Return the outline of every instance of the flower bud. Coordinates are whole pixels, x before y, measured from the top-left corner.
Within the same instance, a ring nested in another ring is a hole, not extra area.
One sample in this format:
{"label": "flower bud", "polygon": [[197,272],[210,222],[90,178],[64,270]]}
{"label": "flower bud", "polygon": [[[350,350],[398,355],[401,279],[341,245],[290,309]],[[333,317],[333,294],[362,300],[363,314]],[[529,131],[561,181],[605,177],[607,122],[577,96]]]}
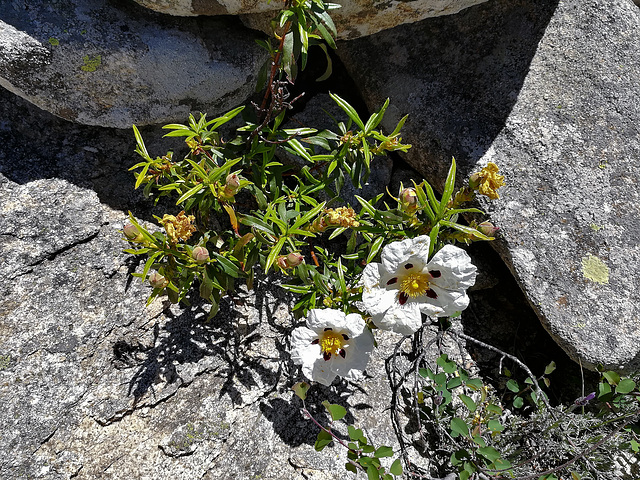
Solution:
{"label": "flower bud", "polygon": [[482,176],[480,172],[475,172],[470,176],[469,181],[469,188],[472,190],[476,190],[482,181],[483,179],[483,174]]}
{"label": "flower bud", "polygon": [[240,186],[240,180],[237,174],[230,174],[226,177],[224,191],[224,195],[230,197],[234,196],[237,192]]}
{"label": "flower bud", "polygon": [[132,224],[128,224],[123,227],[123,232],[126,238],[132,241],[138,242],[142,241],[143,237],[142,235],[136,226]]}
{"label": "flower bud", "polygon": [[298,252],[290,252],[286,257],[287,263],[290,268],[293,268],[298,266],[304,262],[304,257]]}
{"label": "flower bud", "polygon": [[304,262],[304,257],[298,252],[292,252],[285,256],[279,256],[276,261],[278,266],[283,269],[287,269],[294,268],[300,265]]}
{"label": "flower bud", "polygon": [[483,223],[478,224],[477,229],[483,234],[489,237],[495,237],[495,236],[499,230],[499,227],[495,227],[492,223],[488,221],[481,222]]}
{"label": "flower bud", "polygon": [[164,276],[157,272],[153,272],[149,277],[149,281],[150,285],[154,288],[165,288],[169,283],[169,282]]}
{"label": "flower bud", "polygon": [[192,253],[192,257],[198,264],[202,264],[206,263],[209,259],[209,253],[207,249],[201,246],[198,246],[193,249]]}
{"label": "flower bud", "polygon": [[418,204],[418,199],[417,194],[414,188],[408,187],[410,188],[405,188],[400,192],[399,197],[400,209],[407,213],[413,213],[417,210]]}

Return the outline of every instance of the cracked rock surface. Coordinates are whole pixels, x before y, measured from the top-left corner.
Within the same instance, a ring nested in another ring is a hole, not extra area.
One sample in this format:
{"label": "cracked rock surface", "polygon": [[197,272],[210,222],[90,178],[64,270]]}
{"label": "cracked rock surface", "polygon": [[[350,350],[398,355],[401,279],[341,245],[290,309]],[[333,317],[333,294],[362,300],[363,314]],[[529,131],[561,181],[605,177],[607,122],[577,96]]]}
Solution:
{"label": "cracked rock surface", "polygon": [[[132,133],[71,124],[42,112],[7,91],[2,91],[0,105],[0,213],[0,254],[2,270],[0,285],[0,450],[8,453],[0,458],[0,479],[194,479],[272,479],[335,478],[344,470],[345,452],[337,449],[319,453],[312,448],[318,429],[302,415],[290,387],[302,378],[286,352],[289,332],[298,324],[288,310],[293,300],[282,290],[260,281],[251,295],[245,291],[226,299],[214,321],[206,322],[205,308],[196,301],[191,308],[173,306],[161,300],[144,307],[150,288],[129,275],[142,267],[121,250],[127,247],[120,232],[130,208],[143,222],[151,219],[151,204],[133,190],[133,175],[126,169],[136,161]],[[384,360],[392,351],[394,336],[387,338],[371,361],[369,375],[359,388],[343,383],[330,388],[315,387],[308,407],[323,424],[328,422],[321,400],[352,406],[349,420],[375,433],[375,441],[398,447],[385,409],[390,394],[384,375]],[[154,127],[142,133],[159,139],[162,132]],[[148,146],[159,151],[166,147],[161,140]]]}

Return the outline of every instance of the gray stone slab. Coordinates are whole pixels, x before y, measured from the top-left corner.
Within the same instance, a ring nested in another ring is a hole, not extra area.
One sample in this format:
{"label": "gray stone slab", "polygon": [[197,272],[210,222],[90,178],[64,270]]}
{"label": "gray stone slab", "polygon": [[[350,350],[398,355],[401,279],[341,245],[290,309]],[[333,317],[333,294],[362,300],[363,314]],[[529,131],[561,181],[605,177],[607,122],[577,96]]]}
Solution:
{"label": "gray stone slab", "polygon": [[190,112],[196,110],[214,113],[235,107],[253,93],[258,69],[267,56],[253,41],[261,34],[244,28],[237,19],[203,18],[180,18],[161,15],[133,4],[101,0],[44,2],[37,0],[23,2],[2,2],[0,9],[0,85],[23,97],[45,110],[66,119],[85,124],[128,129],[133,124],[149,124],[183,122]]}
{"label": "gray stone slab", "polygon": [[515,275],[546,329],[575,360],[592,369],[600,362],[608,368],[633,369],[640,367],[640,249],[638,239],[640,156],[640,10],[628,0],[582,2],[575,0],[552,2],[498,0],[468,9],[455,16],[432,19],[339,45],[339,54],[373,110],[390,96],[392,106],[386,119],[389,129],[403,114],[410,113],[403,140],[414,145],[405,159],[434,183],[441,186],[452,156],[456,156],[462,177],[491,161],[499,165],[507,183],[498,202],[480,202],[502,233],[502,239],[494,244]]}

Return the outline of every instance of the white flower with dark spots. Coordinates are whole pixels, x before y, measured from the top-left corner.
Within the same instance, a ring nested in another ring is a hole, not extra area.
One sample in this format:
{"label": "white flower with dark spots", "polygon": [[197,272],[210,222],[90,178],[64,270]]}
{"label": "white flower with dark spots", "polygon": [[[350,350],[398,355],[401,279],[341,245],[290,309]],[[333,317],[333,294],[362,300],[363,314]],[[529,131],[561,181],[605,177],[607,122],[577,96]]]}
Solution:
{"label": "white flower with dark spots", "polygon": [[374,345],[373,335],[367,327],[361,315],[357,314],[345,315],[342,311],[330,309],[314,309],[309,312],[307,319],[307,327],[297,327],[292,333],[292,347],[291,356],[294,363],[302,365],[303,374],[310,380],[329,386],[337,375],[352,381],[359,379],[368,362],[369,357]]}
{"label": "white flower with dark spots", "polygon": [[422,313],[431,316],[449,316],[466,308],[470,302],[465,290],[475,284],[476,268],[465,251],[453,245],[447,245],[437,252],[429,262],[428,258],[430,241],[429,236],[420,236],[415,238],[392,243],[384,247],[381,256],[381,263],[371,263],[366,266],[362,274],[364,306],[377,327],[408,335],[418,330],[422,324]]}

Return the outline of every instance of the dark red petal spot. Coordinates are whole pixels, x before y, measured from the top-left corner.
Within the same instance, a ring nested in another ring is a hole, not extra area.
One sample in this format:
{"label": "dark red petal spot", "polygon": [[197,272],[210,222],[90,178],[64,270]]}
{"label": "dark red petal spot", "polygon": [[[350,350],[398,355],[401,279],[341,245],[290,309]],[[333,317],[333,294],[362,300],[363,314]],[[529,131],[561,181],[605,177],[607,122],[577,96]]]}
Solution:
{"label": "dark red petal spot", "polygon": [[323,330],[325,331],[332,331],[332,328],[330,327],[328,327]]}
{"label": "dark red petal spot", "polygon": [[344,349],[340,349],[338,353],[339,353],[339,354],[342,358],[346,358],[346,351]]}
{"label": "dark red petal spot", "polygon": [[314,339],[311,343],[313,345],[315,345],[319,343],[320,339],[318,338]]}
{"label": "dark red petal spot", "polygon": [[408,270],[409,269],[413,268],[414,265],[410,263],[408,263],[404,265],[404,268]]}
{"label": "dark red petal spot", "polygon": [[432,270],[428,272],[430,274],[432,278],[439,278],[441,276],[441,272],[438,270]]}
{"label": "dark red petal spot", "polygon": [[402,292],[401,291],[398,298],[400,305],[404,305],[408,299],[409,297],[406,293]]}
{"label": "dark red petal spot", "polygon": [[386,285],[388,286],[394,284],[398,281],[398,278],[396,277],[394,277],[387,281]]}
{"label": "dark red petal spot", "polygon": [[425,293],[426,296],[433,299],[437,299],[438,297],[437,293],[433,290],[432,289],[428,289]]}
{"label": "dark red petal spot", "polygon": [[329,352],[324,352],[323,355],[323,359],[326,361],[330,360],[331,356],[331,353]]}
{"label": "dark red petal spot", "polygon": [[342,336],[345,341],[349,340],[349,339],[348,335],[344,334],[342,334]]}

